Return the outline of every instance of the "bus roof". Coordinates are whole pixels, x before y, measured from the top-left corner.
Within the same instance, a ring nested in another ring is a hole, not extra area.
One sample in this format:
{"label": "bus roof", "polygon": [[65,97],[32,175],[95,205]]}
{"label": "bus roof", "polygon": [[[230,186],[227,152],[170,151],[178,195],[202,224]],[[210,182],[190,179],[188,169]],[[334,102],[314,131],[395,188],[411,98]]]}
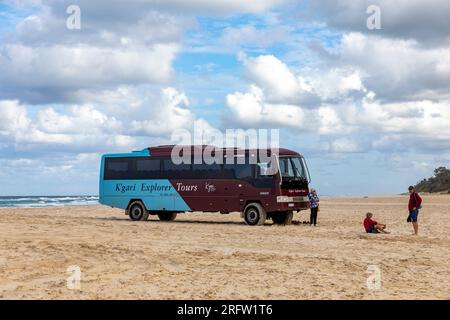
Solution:
{"label": "bus roof", "polygon": [[[252,149],[230,148],[221,148],[208,145],[176,145],[184,150],[190,147],[191,149],[191,154],[197,154],[202,153],[207,148],[218,149],[222,149],[224,154],[233,150],[235,155],[240,154],[238,155],[246,154],[244,155],[252,154],[256,154],[260,151],[266,151],[266,155],[270,155],[272,149]],[[171,156],[171,153],[175,145],[159,145],[161,146],[149,147],[148,150],[151,156]],[[292,150],[283,148],[278,148],[278,156],[301,156],[300,154]]]}

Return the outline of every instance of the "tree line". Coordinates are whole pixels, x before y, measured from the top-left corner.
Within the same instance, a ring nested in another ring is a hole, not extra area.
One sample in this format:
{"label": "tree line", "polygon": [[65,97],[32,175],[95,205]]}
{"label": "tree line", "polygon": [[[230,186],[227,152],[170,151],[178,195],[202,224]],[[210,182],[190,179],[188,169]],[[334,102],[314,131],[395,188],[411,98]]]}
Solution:
{"label": "tree line", "polygon": [[450,170],[445,167],[441,166],[434,170],[434,176],[427,179],[424,179],[416,184],[416,190],[419,192],[428,192],[432,193],[439,192],[446,192],[450,193]]}

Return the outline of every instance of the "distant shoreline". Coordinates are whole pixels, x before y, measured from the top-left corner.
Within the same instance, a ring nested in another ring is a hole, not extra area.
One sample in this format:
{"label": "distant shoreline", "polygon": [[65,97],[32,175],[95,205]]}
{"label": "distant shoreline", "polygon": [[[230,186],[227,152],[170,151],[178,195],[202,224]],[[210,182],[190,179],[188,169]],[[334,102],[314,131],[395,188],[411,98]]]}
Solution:
{"label": "distant shoreline", "polygon": [[98,197],[98,195],[87,194],[83,195],[76,195],[70,194],[72,195],[4,195],[0,196],[0,199],[5,198],[30,198],[49,197],[59,198],[62,197]]}
{"label": "distant shoreline", "polygon": [[[450,190],[448,191],[431,192],[418,192],[419,194],[424,195],[448,195],[450,194]],[[409,193],[405,192],[406,193],[402,193],[399,195],[409,195]]]}
{"label": "distant shoreline", "polygon": [[[45,208],[58,207],[93,206],[101,205],[98,201],[99,197],[94,195],[85,195],[81,196],[79,195],[73,196],[0,196],[0,208]],[[392,194],[388,195],[336,195],[332,196],[328,195],[319,196],[324,200],[337,199],[375,199],[386,198],[407,197],[409,194]],[[424,196],[442,197],[450,195],[447,193],[420,193]]]}

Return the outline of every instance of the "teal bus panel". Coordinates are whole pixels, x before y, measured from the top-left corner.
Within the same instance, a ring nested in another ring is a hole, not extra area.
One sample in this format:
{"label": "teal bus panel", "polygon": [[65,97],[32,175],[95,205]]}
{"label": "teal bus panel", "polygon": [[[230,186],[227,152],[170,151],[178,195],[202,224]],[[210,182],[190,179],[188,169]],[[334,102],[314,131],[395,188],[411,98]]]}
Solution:
{"label": "teal bus panel", "polygon": [[190,208],[179,194],[173,187],[169,180],[165,179],[153,180],[103,180],[100,201],[103,204],[118,208],[126,209],[131,199],[138,199],[142,200],[147,210],[190,211]]}

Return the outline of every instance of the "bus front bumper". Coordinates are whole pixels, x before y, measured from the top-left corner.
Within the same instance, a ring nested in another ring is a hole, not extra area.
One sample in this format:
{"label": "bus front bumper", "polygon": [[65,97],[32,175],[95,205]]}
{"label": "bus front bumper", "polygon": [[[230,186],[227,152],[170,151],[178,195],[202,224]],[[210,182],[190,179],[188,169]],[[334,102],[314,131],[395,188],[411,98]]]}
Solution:
{"label": "bus front bumper", "polygon": [[307,202],[309,201],[308,197],[302,196],[277,196],[277,203],[285,203],[302,202]]}
{"label": "bus front bumper", "polygon": [[309,201],[308,197],[300,196],[277,196],[277,205],[280,209],[285,210],[305,210],[309,208]]}

